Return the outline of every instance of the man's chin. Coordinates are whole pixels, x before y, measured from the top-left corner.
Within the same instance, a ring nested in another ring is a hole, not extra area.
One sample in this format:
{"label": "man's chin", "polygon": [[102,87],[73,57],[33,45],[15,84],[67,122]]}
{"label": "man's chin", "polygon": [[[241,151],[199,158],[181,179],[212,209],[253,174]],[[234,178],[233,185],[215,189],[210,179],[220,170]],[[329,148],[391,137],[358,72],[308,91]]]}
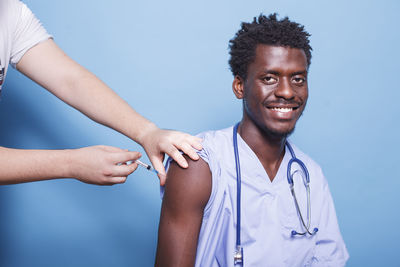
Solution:
{"label": "man's chin", "polygon": [[293,128],[288,130],[284,130],[268,129],[269,128],[265,129],[266,134],[272,137],[273,138],[280,139],[287,138],[294,132],[295,128]]}

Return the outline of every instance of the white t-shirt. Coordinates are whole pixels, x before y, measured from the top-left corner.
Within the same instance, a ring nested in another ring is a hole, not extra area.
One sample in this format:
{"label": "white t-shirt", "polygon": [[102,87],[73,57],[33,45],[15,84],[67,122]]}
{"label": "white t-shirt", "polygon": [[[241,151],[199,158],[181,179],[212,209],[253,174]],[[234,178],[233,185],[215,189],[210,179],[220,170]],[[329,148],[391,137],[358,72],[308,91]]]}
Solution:
{"label": "white t-shirt", "polygon": [[24,54],[32,47],[41,42],[51,37],[43,27],[40,22],[25,4],[18,0],[0,0],[0,92],[5,79],[9,63],[10,63],[14,68]]}

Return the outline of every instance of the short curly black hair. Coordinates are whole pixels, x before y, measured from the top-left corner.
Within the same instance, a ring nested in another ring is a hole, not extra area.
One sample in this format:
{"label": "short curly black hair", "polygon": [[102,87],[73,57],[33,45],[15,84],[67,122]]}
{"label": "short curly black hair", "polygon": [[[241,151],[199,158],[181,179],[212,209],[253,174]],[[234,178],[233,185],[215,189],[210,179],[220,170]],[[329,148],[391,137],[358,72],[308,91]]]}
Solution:
{"label": "short curly black hair", "polygon": [[250,23],[242,22],[240,30],[236,34],[234,38],[229,41],[230,56],[229,65],[234,76],[239,76],[244,79],[246,79],[248,65],[254,60],[256,47],[258,44],[262,44],[278,46],[287,46],[287,47],[303,49],[307,59],[308,67],[311,62],[311,53],[312,49],[308,38],[310,34],[304,30],[304,26],[290,20],[286,17],[280,20],[277,19],[277,14],[273,13],[267,17],[261,13],[258,18],[254,17],[253,22]]}

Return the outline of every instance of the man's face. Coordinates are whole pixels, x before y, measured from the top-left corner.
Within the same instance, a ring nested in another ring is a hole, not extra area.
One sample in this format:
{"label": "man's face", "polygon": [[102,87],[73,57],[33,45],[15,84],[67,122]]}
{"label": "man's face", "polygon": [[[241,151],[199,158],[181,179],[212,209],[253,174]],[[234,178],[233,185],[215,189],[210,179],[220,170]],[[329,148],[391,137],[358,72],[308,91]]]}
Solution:
{"label": "man's face", "polygon": [[301,115],[305,107],[308,98],[307,69],[308,69],[306,56],[303,50],[294,48],[265,45],[259,44],[256,48],[256,53],[255,60],[248,67],[246,80],[242,82],[244,106],[244,120],[249,120],[263,130],[266,134],[277,137],[284,137],[289,135],[294,129],[297,121]]}

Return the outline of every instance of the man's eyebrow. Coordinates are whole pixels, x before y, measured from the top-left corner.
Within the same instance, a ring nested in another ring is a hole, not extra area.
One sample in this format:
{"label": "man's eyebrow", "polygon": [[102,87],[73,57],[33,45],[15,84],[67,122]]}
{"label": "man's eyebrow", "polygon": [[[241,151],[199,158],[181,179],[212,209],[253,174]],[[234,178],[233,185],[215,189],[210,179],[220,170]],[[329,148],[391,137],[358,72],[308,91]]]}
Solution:
{"label": "man's eyebrow", "polygon": [[308,73],[307,70],[301,70],[303,71],[299,71],[292,73],[292,76],[299,75],[303,75],[307,76]]}
{"label": "man's eyebrow", "polygon": [[267,70],[269,69],[265,70],[264,69],[263,74],[268,74],[278,75],[282,74],[278,71],[272,70]]}
{"label": "man's eyebrow", "polygon": [[[291,73],[291,76],[299,75],[303,75],[307,76],[308,73],[307,70],[301,70],[299,71],[298,71]],[[281,73],[280,71],[272,70],[268,70],[268,69],[263,71],[263,74],[267,74],[280,75]]]}

